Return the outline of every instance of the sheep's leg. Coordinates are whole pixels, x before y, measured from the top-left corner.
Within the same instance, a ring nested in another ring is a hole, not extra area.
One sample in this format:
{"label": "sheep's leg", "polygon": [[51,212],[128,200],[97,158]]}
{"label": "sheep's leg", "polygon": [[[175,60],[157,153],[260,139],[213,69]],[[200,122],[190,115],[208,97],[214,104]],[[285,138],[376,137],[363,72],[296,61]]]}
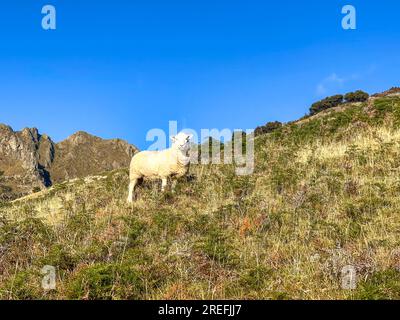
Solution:
{"label": "sheep's leg", "polygon": [[171,191],[174,192],[175,192],[175,188],[177,184],[177,180],[175,179],[174,179],[171,184]]}
{"label": "sheep's leg", "polygon": [[162,178],[162,184],[161,191],[164,192],[166,188],[167,184],[167,178]]}
{"label": "sheep's leg", "polygon": [[128,203],[132,203],[133,202],[134,190],[136,185],[138,181],[138,179],[134,179],[130,181],[129,188],[128,196],[127,201]]}

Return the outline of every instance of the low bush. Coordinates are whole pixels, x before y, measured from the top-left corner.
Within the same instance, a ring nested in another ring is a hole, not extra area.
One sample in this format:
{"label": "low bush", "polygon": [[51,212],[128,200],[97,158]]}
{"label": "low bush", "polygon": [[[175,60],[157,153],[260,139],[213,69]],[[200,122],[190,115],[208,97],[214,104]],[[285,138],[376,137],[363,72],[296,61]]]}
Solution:
{"label": "low bush", "polygon": [[343,103],[343,99],[344,99],[343,95],[334,95],[314,103],[310,108],[310,114],[313,115],[327,109],[335,107]]}
{"label": "low bush", "polygon": [[273,121],[275,122],[269,122],[262,126],[257,127],[255,130],[255,136],[257,136],[272,132],[282,127],[282,123],[278,121]]}
{"label": "low bush", "polygon": [[361,90],[358,90],[354,92],[350,92],[345,95],[344,98],[346,102],[364,102],[368,100],[369,96],[369,94]]}

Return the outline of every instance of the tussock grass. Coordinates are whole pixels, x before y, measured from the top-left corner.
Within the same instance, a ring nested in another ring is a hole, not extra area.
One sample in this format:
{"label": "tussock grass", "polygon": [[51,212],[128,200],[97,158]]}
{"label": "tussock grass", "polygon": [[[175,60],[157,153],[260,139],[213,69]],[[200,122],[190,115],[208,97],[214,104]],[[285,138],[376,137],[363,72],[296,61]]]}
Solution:
{"label": "tussock grass", "polygon": [[[382,98],[368,104],[359,104],[296,124],[289,124],[274,132],[256,138],[256,165],[254,175],[237,177],[232,165],[196,165],[191,168],[192,179],[179,181],[175,192],[160,193],[158,183],[144,182],[138,189],[139,199],[132,207],[125,203],[128,180],[128,170],[115,171],[94,179],[87,179],[61,184],[42,194],[12,203],[3,203],[0,208],[0,297],[4,299],[387,299],[398,299],[400,260],[400,161],[399,98]],[[56,266],[57,290],[46,291],[41,288],[42,275],[39,270],[45,265]],[[357,285],[355,290],[342,289],[342,268],[351,265],[357,272]]]}

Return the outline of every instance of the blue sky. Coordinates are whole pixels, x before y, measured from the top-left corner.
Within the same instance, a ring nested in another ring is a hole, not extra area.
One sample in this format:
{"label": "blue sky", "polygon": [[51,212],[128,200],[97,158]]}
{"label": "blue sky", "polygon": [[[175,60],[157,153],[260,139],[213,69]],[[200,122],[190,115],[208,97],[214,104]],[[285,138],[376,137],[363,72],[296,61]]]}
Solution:
{"label": "blue sky", "polygon": [[[179,128],[214,128],[249,129],[273,120],[288,121],[304,116],[312,102],[328,95],[361,89],[374,93],[400,84],[400,24],[398,20],[400,1],[336,1],[289,0],[273,1],[212,1],[184,0],[180,1],[90,0],[39,1],[35,0],[4,0],[0,5],[0,122],[8,124],[17,130],[27,126],[37,127],[58,142],[79,129],[105,138],[120,137],[144,149],[152,143],[145,141],[146,133],[153,128],[167,129],[169,120],[177,120]],[[53,4],[57,10],[57,30],[46,31],[41,28],[41,7],[47,4]],[[357,8],[357,30],[343,30],[341,26],[341,8],[348,3]]]}

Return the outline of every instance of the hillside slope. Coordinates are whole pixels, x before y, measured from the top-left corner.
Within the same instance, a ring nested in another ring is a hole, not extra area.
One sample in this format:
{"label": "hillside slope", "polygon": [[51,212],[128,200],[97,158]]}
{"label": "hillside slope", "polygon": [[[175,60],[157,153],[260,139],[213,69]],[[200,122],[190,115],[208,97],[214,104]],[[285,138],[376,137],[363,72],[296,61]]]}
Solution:
{"label": "hillside slope", "polygon": [[[258,299],[400,299],[400,97],[379,97],[362,104],[350,104],[338,110],[332,110],[298,123],[291,123],[270,134],[256,138],[256,167],[253,175],[236,177],[233,165],[191,166],[191,178],[180,182],[175,193],[161,194],[154,183],[147,182],[139,188],[139,199],[132,207],[125,204],[128,170],[118,170],[102,175],[61,184],[27,199],[1,204],[0,213],[0,297],[6,299],[216,299],[235,298]],[[41,289],[41,269],[45,264],[57,267],[57,289],[50,291]],[[357,287],[352,291],[342,287],[342,272],[347,265],[356,271]]]}

